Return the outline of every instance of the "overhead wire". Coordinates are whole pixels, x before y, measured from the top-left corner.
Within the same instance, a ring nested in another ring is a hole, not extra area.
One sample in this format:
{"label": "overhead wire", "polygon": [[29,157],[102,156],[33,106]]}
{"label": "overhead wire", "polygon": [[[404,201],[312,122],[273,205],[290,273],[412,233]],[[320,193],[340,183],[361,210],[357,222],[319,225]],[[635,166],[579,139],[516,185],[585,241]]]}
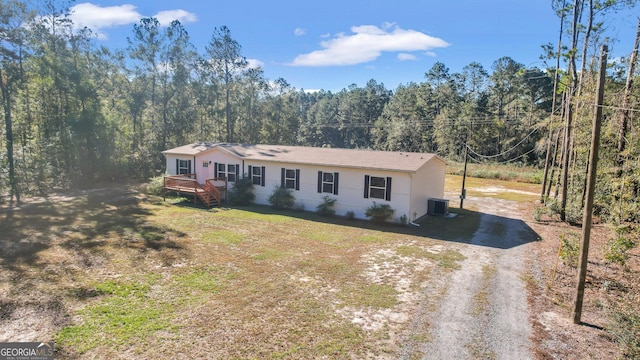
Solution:
{"label": "overhead wire", "polygon": [[509,153],[514,150],[523,143],[532,135],[539,130],[535,129],[528,134],[519,142],[518,143],[507,150],[495,155],[487,155],[479,154],[466,144],[465,145],[470,152],[479,157],[487,159],[490,159],[503,156]]}

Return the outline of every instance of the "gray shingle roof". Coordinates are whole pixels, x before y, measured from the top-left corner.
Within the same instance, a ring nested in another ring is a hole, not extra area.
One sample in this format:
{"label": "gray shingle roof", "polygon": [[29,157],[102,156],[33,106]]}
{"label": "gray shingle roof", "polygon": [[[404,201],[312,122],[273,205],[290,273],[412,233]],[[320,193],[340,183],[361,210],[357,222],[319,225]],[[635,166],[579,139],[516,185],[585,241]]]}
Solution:
{"label": "gray shingle roof", "polygon": [[217,148],[246,160],[258,160],[283,163],[304,164],[322,166],[331,166],[372,169],[411,172],[415,172],[430,160],[435,159],[444,162],[441,158],[434,154],[426,153],[396,152],[331,148],[325,148],[294,146],[268,145],[250,145],[202,142],[187,145],[164,151],[163,154],[186,155],[196,155]]}

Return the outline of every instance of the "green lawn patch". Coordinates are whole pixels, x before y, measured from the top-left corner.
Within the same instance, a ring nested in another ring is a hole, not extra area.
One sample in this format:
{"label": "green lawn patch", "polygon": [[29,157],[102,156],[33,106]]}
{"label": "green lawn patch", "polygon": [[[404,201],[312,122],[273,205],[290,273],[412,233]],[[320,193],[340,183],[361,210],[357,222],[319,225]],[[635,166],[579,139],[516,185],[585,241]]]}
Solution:
{"label": "green lawn patch", "polygon": [[153,282],[117,282],[109,280],[95,285],[97,292],[104,294],[96,303],[89,304],[78,313],[82,316],[82,322],[60,329],[55,340],[64,346],[71,346],[77,353],[83,353],[99,345],[113,347],[117,349],[123,346],[127,346],[148,344],[148,340],[159,330],[173,331],[177,329],[172,322],[172,314],[174,307],[173,303],[147,298],[149,289]]}
{"label": "green lawn patch", "polygon": [[351,287],[346,289],[341,296],[346,305],[357,307],[386,308],[391,308],[398,303],[397,297],[398,293],[392,286],[388,285],[374,283],[356,287]]}

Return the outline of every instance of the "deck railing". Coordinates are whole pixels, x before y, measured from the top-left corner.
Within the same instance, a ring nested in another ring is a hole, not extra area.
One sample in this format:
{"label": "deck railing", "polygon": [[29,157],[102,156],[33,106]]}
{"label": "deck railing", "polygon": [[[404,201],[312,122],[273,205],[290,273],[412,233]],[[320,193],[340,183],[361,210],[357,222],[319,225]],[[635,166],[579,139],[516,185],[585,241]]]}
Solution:
{"label": "deck railing", "polygon": [[[221,204],[222,195],[220,190],[222,189],[226,190],[226,186],[227,182],[226,178],[222,178],[206,179],[203,187],[195,178],[195,174],[184,174],[180,175],[176,175],[164,176],[164,192],[168,191],[166,190],[194,194],[194,203],[198,197],[210,207],[210,197],[216,200],[217,204]],[[224,180],[224,185],[217,185],[216,182],[219,182]]]}
{"label": "deck railing", "polygon": [[185,175],[165,176],[164,179],[164,188],[175,188],[179,189],[182,188],[189,189],[193,189],[195,192],[197,188],[201,188],[200,184],[195,179],[195,174],[183,174]]}
{"label": "deck railing", "polygon": [[213,196],[216,200],[219,205],[221,202],[221,194],[217,187],[217,186],[214,185],[214,181],[217,179],[206,179],[204,189]]}

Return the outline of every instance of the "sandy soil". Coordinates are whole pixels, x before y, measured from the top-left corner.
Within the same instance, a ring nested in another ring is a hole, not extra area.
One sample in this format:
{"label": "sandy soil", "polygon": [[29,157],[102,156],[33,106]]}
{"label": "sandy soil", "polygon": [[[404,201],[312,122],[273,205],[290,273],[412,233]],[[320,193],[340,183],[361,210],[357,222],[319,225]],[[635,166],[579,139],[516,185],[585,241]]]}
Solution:
{"label": "sandy soil", "polygon": [[461,264],[461,268],[450,275],[442,278],[425,291],[424,296],[440,292],[442,296],[441,300],[432,311],[421,311],[424,318],[430,317],[433,324],[430,339],[422,345],[423,359],[532,359],[531,328],[528,321],[530,315],[523,276],[526,260],[536,236],[523,221],[518,220],[521,210],[516,202],[484,198],[478,198],[465,203],[483,213],[480,225],[470,244],[460,244],[460,251],[466,258]]}
{"label": "sandy soil", "polygon": [[[367,312],[357,309],[336,309],[342,314],[369,331],[388,331],[389,343],[400,344],[399,358],[414,359],[418,353],[422,359],[597,359],[622,358],[616,345],[604,329],[607,325],[605,311],[599,309],[599,302],[606,303],[607,297],[619,296],[605,288],[602,282],[607,281],[629,289],[638,284],[629,276],[636,276],[640,257],[639,251],[634,249],[630,273],[612,266],[604,268],[595,259],[601,258],[598,252],[606,238],[605,229],[599,226],[594,229],[594,260],[591,264],[584,314],[586,325],[574,325],[569,320],[570,311],[567,307],[572,293],[574,274],[571,268],[560,266],[549,291],[544,289],[556,259],[558,234],[577,230],[555,222],[539,223],[532,221],[532,204],[489,198],[476,197],[465,200],[465,207],[482,213],[481,224],[470,242],[448,243],[446,248],[454,248],[466,257],[455,272],[440,268],[427,282],[413,276],[425,268],[434,267],[427,261],[398,256],[395,249],[383,249],[361,260],[368,264],[366,276],[374,283],[390,283],[400,295],[399,305],[393,309]],[[54,299],[45,304],[41,302],[22,304],[0,302],[0,317],[3,321],[0,327],[0,339],[27,341],[52,332],[66,323],[71,312]],[[0,294],[8,290],[8,283],[17,279],[0,279]],[[457,207],[456,194],[447,194],[452,207]],[[436,245],[424,249],[435,252],[440,251],[446,246]],[[411,283],[421,281],[421,292],[416,293]],[[36,201],[52,201],[51,197],[47,199],[33,199],[25,204],[23,208]],[[59,195],[55,201],[68,200],[74,196]],[[385,358],[384,354],[376,354],[373,358]],[[22,336],[17,336],[18,329],[22,329]],[[420,246],[413,243],[397,245]],[[299,281],[312,281],[303,277]]]}

